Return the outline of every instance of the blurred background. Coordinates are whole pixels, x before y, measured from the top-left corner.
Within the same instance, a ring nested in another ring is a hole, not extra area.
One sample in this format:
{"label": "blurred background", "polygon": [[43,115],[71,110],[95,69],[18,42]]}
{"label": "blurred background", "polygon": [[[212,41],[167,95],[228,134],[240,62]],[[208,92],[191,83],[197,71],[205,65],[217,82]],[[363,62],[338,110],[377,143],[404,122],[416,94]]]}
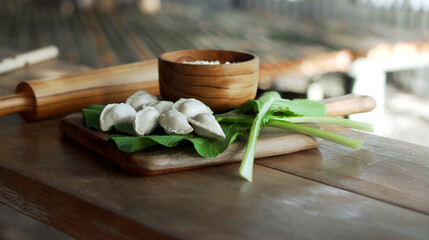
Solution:
{"label": "blurred background", "polygon": [[[58,46],[61,61],[98,68],[156,58],[162,52],[183,49],[227,49],[249,51],[260,56],[260,91],[279,90],[285,98],[305,97],[317,100],[352,93],[374,96],[379,106],[372,112],[349,117],[373,123],[375,127],[375,134],[423,145],[429,146],[429,40],[428,22],[429,1],[423,0],[205,0],[35,0],[1,0],[0,5],[0,47],[25,52],[49,45]],[[65,235],[2,206],[0,210],[0,239],[68,239]]]}

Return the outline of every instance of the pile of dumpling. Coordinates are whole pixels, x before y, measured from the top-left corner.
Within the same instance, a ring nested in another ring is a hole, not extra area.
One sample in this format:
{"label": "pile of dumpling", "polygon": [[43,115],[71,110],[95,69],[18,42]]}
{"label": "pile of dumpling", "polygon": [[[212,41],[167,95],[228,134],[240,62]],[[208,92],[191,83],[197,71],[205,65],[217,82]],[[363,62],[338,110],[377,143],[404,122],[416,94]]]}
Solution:
{"label": "pile of dumpling", "polygon": [[118,103],[108,104],[103,110],[100,116],[100,126],[102,131],[109,131],[113,125],[120,124],[132,123],[134,129],[135,135],[142,136],[150,134],[159,126],[163,128],[167,134],[173,135],[182,134],[188,134],[192,132],[201,137],[214,138],[225,138],[225,134],[213,115],[213,111],[207,106],[199,100],[191,98],[187,99],[183,98],[174,103],[170,101],[160,101],[157,97],[141,90],[127,98],[126,103]]}

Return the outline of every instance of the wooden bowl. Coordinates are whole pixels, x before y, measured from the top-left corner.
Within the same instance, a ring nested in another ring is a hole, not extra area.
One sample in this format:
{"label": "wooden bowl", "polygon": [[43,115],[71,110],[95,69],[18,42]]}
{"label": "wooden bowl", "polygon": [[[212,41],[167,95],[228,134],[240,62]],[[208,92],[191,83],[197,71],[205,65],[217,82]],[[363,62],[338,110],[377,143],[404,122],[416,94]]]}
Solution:
{"label": "wooden bowl", "polygon": [[[259,61],[257,56],[249,53],[237,51],[215,50],[181,50],[161,54],[158,59],[159,85],[162,99],[175,101],[181,98],[195,98],[205,103],[215,112],[223,112],[254,98],[256,94],[258,83],[258,77]],[[200,65],[181,63],[187,61],[192,62],[197,60],[214,61],[218,60],[221,64],[215,65]],[[234,63],[231,64],[224,64],[226,61]]]}

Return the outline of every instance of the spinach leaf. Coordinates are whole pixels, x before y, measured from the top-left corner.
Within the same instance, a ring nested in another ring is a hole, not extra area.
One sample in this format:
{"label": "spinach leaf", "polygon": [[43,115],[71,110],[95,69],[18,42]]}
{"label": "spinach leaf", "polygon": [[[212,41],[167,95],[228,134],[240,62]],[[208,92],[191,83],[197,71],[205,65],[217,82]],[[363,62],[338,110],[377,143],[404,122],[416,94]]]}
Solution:
{"label": "spinach leaf", "polygon": [[220,124],[226,136],[226,138],[211,139],[197,136],[193,134],[181,135],[153,135],[134,137],[130,136],[118,135],[118,134],[110,136],[110,137],[116,144],[121,151],[129,153],[138,151],[156,145],[162,145],[168,147],[175,147],[182,141],[186,140],[191,142],[198,154],[204,157],[215,157],[226,150],[229,146],[237,137],[246,135],[248,130],[247,126],[228,124]]}

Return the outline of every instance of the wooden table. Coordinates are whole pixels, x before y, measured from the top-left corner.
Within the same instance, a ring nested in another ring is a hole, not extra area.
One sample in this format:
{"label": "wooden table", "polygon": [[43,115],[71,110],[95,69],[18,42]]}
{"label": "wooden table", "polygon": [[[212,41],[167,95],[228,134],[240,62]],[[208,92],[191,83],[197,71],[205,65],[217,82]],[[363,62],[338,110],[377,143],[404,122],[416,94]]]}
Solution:
{"label": "wooden table", "polygon": [[[17,114],[0,118],[0,201],[18,211],[79,239],[144,239],[148,238],[215,239],[333,239],[353,238],[360,239],[429,239],[429,148],[331,126],[330,130],[363,139],[365,143],[361,150],[353,150],[328,142],[323,142],[317,149],[281,156],[257,160],[254,169],[254,183],[245,182],[238,175],[239,164],[230,164],[185,172],[149,177],[138,177],[130,175],[61,134],[58,128],[59,118],[26,123]],[[27,70],[22,70],[0,77],[1,95],[10,93],[18,81],[38,75],[58,74],[62,72],[88,70],[84,68],[52,61]]]}

